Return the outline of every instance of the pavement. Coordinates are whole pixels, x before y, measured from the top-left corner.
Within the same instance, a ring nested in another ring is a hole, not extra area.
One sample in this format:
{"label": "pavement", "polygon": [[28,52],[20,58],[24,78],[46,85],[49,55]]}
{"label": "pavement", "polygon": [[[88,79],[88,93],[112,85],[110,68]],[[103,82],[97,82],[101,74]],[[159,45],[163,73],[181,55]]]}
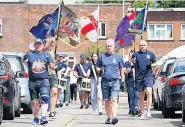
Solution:
{"label": "pavement", "polygon": [[[80,105],[79,102],[75,103],[71,103],[69,106],[65,106],[65,105],[61,108],[56,108],[57,114],[55,119],[48,118],[49,122],[47,125],[43,125],[46,127],[107,127],[111,126],[118,127],[135,127],[133,126],[142,127],[181,127],[185,125],[185,124],[181,122],[181,113],[177,113],[174,119],[164,119],[161,113],[161,111],[152,110],[151,112],[153,117],[152,119],[142,120],[141,121],[139,117],[135,117],[128,115],[128,109],[127,94],[121,91],[120,96],[118,114],[117,116],[119,121],[116,125],[105,125],[104,123],[106,119],[107,118],[104,109],[103,115],[99,116],[100,115],[92,115],[91,109],[91,105],[88,109],[79,109]],[[32,123],[33,117],[32,115],[25,114],[21,114],[21,117],[17,118],[16,118],[12,121],[6,120],[5,119],[0,127],[33,127]],[[37,126],[44,126],[42,125],[34,125]]]}

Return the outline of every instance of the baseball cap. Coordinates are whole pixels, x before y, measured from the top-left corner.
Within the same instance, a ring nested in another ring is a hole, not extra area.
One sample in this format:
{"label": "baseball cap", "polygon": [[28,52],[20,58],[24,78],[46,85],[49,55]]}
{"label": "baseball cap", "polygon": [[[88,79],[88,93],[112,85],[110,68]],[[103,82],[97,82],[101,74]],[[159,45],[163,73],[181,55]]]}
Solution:
{"label": "baseball cap", "polygon": [[39,38],[37,38],[34,43],[35,44],[38,42],[43,43],[43,40]]}
{"label": "baseball cap", "polygon": [[81,54],[80,57],[81,58],[86,58],[86,55],[85,54]]}
{"label": "baseball cap", "polygon": [[61,57],[65,58],[65,55],[62,54],[58,54],[58,57]]}

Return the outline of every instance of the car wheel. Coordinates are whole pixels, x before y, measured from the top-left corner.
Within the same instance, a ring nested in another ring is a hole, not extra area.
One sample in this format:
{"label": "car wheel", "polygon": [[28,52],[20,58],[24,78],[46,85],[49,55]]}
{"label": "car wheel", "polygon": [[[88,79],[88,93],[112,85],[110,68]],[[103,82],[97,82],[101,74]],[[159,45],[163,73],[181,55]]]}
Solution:
{"label": "car wheel", "polygon": [[160,110],[162,110],[162,106],[161,102],[159,98],[159,95],[158,98],[158,110],[162,111]]}
{"label": "car wheel", "polygon": [[21,115],[21,98],[19,96],[19,101],[18,108],[15,112],[15,117],[20,117]]}
{"label": "car wheel", "polygon": [[175,115],[175,110],[172,108],[167,108],[166,105],[166,100],[164,98],[163,108],[163,112],[164,118],[173,118]]}
{"label": "car wheel", "polygon": [[14,104],[14,100],[13,100],[10,107],[5,109],[4,112],[4,117],[2,117],[6,120],[13,120],[15,116],[15,111]]}
{"label": "car wheel", "polygon": [[23,109],[23,113],[28,114],[32,114],[31,103],[27,104],[29,105],[24,105]]}
{"label": "car wheel", "polygon": [[0,125],[1,125],[3,118],[3,108],[2,95],[2,89],[0,89]]}
{"label": "car wheel", "polygon": [[158,109],[158,103],[156,103],[155,99],[154,94],[152,94],[153,102],[153,107],[154,109]]}
{"label": "car wheel", "polygon": [[[185,123],[185,103],[183,99],[182,104],[182,122]],[[184,98],[184,97],[183,96],[183,98]]]}

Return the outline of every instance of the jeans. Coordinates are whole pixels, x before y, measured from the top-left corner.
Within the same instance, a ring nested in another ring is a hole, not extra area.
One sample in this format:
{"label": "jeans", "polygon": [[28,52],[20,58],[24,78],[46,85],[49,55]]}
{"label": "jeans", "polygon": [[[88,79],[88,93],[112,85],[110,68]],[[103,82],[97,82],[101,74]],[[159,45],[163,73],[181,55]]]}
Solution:
{"label": "jeans", "polygon": [[128,88],[128,92],[129,96],[128,95],[129,99],[130,110],[133,112],[135,111],[135,107],[139,107],[137,108],[140,109],[139,98],[139,92],[136,90],[137,89],[132,86],[127,85],[129,86],[126,88]]}
{"label": "jeans", "polygon": [[70,92],[72,102],[74,98],[74,101],[78,100],[77,99],[77,84],[70,84]]}
{"label": "jeans", "polygon": [[97,86],[97,82],[93,77],[91,80],[91,98],[92,110],[95,111],[96,111],[96,107],[97,107],[99,112],[103,111],[102,110],[102,96],[101,83],[101,79],[99,79],[99,83]]}
{"label": "jeans", "polygon": [[60,93],[61,94],[60,99],[62,103],[67,102],[69,102],[70,98],[70,86],[68,83],[66,86],[66,90],[65,88],[61,88]]}

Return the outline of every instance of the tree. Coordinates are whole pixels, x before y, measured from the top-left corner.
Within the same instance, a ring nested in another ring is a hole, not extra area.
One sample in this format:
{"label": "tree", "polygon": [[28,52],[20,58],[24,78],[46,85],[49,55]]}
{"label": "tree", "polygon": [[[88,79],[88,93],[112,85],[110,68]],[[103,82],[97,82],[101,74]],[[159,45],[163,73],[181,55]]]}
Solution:
{"label": "tree", "polygon": [[[89,58],[92,54],[93,53],[98,53],[98,48],[97,43],[92,43],[91,46],[84,52]],[[101,54],[105,52],[105,47],[103,45],[99,44],[99,54]]]}
{"label": "tree", "polygon": [[[136,8],[144,8],[146,6],[146,2],[147,0],[139,0],[137,1],[136,2]],[[148,3],[149,3],[148,6],[150,8],[154,8],[156,4],[155,1],[156,0],[148,0]],[[132,3],[132,7],[135,7],[135,1],[133,0]]]}
{"label": "tree", "polygon": [[167,0],[163,1],[165,0],[161,1],[158,1],[157,4],[157,8],[181,8],[185,7],[185,1],[177,1]]}
{"label": "tree", "polygon": [[83,3],[95,3],[93,4],[102,3],[100,4],[105,3],[105,4],[114,3],[121,4],[122,2],[122,0],[84,0]]}

